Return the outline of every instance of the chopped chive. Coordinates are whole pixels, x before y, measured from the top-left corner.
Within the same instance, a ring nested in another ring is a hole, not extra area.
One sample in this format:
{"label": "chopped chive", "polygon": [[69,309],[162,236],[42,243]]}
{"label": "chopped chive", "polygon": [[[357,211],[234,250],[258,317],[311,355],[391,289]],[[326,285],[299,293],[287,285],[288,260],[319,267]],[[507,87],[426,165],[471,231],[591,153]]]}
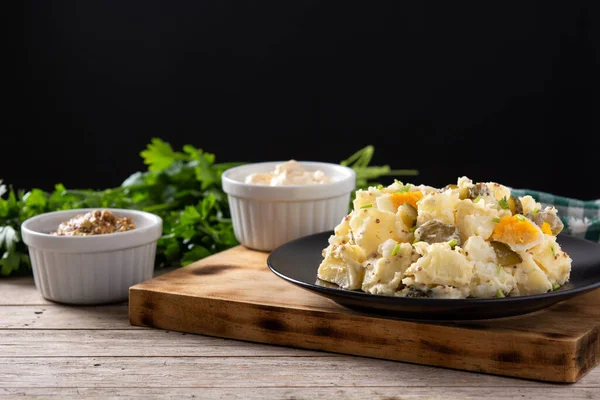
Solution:
{"label": "chopped chive", "polygon": [[394,248],[392,252],[391,251],[391,256],[395,256],[398,252],[400,248],[400,244],[397,244]]}
{"label": "chopped chive", "polygon": [[498,218],[493,218],[492,221],[496,223],[499,223],[500,221],[500,219]]}
{"label": "chopped chive", "polygon": [[457,241],[456,239],[452,239],[452,240],[448,242],[451,248],[455,247],[457,245]]}
{"label": "chopped chive", "polygon": [[497,266],[497,273],[499,274],[501,271],[502,267],[499,263]]}
{"label": "chopped chive", "polygon": [[509,209],[509,206],[505,195],[503,198],[504,199],[499,200],[498,203],[502,209]]}
{"label": "chopped chive", "polygon": [[504,298],[505,296],[503,292],[499,289],[498,290],[496,293],[496,297],[499,298]]}
{"label": "chopped chive", "polygon": [[550,245],[550,249],[551,247],[553,257],[556,257],[556,254],[555,249],[553,245]]}
{"label": "chopped chive", "polygon": [[360,207],[362,209],[372,208],[373,206],[373,204],[367,204]]}
{"label": "chopped chive", "polygon": [[518,220],[522,222],[525,221],[526,221],[526,219],[523,215],[517,214],[516,216]]}
{"label": "chopped chive", "polygon": [[532,215],[535,216],[539,211],[539,209],[538,208],[534,208],[533,212],[532,210]]}
{"label": "chopped chive", "polygon": [[415,237],[414,242],[413,240],[413,244],[415,244],[420,241],[419,238]]}
{"label": "chopped chive", "polygon": [[379,184],[375,187],[379,190],[381,190],[383,187],[383,185],[381,184]]}
{"label": "chopped chive", "polygon": [[414,233],[417,227],[415,226],[414,226],[409,229],[410,233]]}
{"label": "chopped chive", "polygon": [[394,179],[394,181],[396,184],[403,185],[403,183],[397,179]]}
{"label": "chopped chive", "polygon": [[407,184],[407,185],[400,189],[395,192],[397,193],[405,193],[409,192],[412,186],[411,184]]}
{"label": "chopped chive", "polygon": [[476,196],[474,200],[472,201],[476,203],[481,199],[481,197],[483,196],[479,195],[477,196]]}
{"label": "chopped chive", "polygon": [[554,291],[558,290],[561,286],[560,284],[556,283],[552,285],[552,290]]}

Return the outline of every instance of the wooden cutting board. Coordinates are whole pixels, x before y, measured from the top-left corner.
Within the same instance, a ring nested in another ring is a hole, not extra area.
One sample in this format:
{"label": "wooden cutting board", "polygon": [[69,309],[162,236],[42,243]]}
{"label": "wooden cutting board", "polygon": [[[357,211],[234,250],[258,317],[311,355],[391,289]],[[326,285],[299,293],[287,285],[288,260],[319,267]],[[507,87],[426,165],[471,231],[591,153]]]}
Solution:
{"label": "wooden cutting board", "polygon": [[287,282],[273,274],[266,265],[267,253],[253,251],[239,246],[129,288],[129,306],[130,322],[134,325],[286,346],[371,357],[538,380],[561,382],[576,382],[600,361],[600,289],[534,313],[510,318],[446,323],[409,321],[351,311],[326,298]]}

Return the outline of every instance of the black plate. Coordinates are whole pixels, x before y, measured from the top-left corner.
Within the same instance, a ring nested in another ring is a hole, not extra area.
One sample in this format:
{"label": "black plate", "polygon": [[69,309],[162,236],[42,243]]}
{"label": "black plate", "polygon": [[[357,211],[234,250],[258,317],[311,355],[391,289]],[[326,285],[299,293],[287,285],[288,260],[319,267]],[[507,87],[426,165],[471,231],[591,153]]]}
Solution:
{"label": "black plate", "polygon": [[284,279],[301,287],[327,297],[344,306],[355,310],[407,319],[448,320],[485,319],[518,315],[536,311],[600,287],[600,244],[562,234],[556,239],[562,248],[573,259],[570,281],[557,291],[534,295],[487,299],[436,299],[399,297],[367,294],[359,291],[344,290],[332,284],[317,280],[317,271],[322,258],[322,251],[328,244],[328,237],[334,233],[329,231],[303,237],[289,242],[272,251],[268,257],[267,263],[272,272]]}

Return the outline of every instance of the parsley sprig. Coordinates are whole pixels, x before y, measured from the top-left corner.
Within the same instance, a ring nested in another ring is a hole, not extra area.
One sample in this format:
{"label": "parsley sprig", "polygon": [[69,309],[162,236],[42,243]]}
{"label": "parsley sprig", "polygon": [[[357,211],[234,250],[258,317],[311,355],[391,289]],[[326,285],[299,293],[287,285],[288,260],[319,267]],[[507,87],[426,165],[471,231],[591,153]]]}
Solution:
{"label": "parsley sprig", "polygon": [[[27,191],[13,188],[0,182],[0,275],[31,274],[31,269],[27,246],[21,241],[20,226],[28,218],[42,213],[59,210],[86,208],[116,208],[137,209],[155,213],[163,219],[163,234],[158,242],[156,257],[156,268],[185,265],[238,244],[234,234],[226,195],[221,188],[221,174],[227,169],[244,163],[217,163],[215,155],[190,145],[183,146],[182,151],[175,151],[169,143],[155,137],[140,154],[148,170],[136,172],[125,179],[119,187],[101,190],[79,189],[69,189],[59,182],[50,193],[37,188]],[[375,180],[388,175],[417,175],[417,170],[393,170],[387,166],[369,166],[374,150],[373,146],[367,146],[340,163],[356,170],[357,188],[365,188]]]}

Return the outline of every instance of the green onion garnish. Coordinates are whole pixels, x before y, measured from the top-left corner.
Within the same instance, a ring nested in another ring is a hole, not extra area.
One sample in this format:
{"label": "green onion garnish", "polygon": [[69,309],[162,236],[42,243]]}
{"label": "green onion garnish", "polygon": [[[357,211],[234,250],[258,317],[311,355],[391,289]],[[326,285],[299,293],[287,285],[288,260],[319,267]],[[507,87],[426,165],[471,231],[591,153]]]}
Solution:
{"label": "green onion garnish", "polygon": [[505,296],[503,292],[499,289],[498,290],[496,293],[496,297],[499,298],[504,298]]}
{"label": "green onion garnish", "polygon": [[479,195],[472,201],[476,203],[477,202],[481,199],[481,197],[483,196]]}
{"label": "green onion garnish", "polygon": [[383,185],[381,184],[379,184],[375,187],[379,190],[381,190],[383,187]]}
{"label": "green onion garnish", "polygon": [[394,248],[392,252],[391,251],[391,256],[395,256],[398,252],[400,248],[400,244],[397,244]]}
{"label": "green onion garnish", "polygon": [[373,204],[367,204],[360,207],[362,209],[372,208],[373,206]]}
{"label": "green onion garnish", "polygon": [[500,221],[500,219],[498,218],[493,218],[492,221],[496,223],[499,223]]}
{"label": "green onion garnish", "polygon": [[555,249],[553,245],[550,245],[550,249],[551,247],[553,257],[556,257],[556,254]]}
{"label": "green onion garnish", "polygon": [[397,191],[396,193],[405,193],[409,192],[412,186],[411,184],[407,184],[407,185]]}
{"label": "green onion garnish", "polygon": [[523,215],[519,214],[516,215],[516,216],[518,220],[522,222],[525,221],[526,221],[526,219]]}
{"label": "green onion garnish", "polygon": [[534,208],[533,212],[532,210],[532,215],[535,216],[539,211],[539,209],[538,208]]}
{"label": "green onion garnish", "polygon": [[558,290],[561,286],[560,284],[556,283],[552,285],[552,290],[554,291]]}
{"label": "green onion garnish", "polygon": [[457,245],[457,241],[456,239],[452,239],[452,240],[448,242],[451,248],[452,248]]}
{"label": "green onion garnish", "polygon": [[506,196],[502,198],[504,199],[499,200],[498,202],[501,208],[504,209],[509,209],[508,203],[506,197]]}
{"label": "green onion garnish", "polygon": [[497,266],[497,273],[499,274],[501,271],[502,267],[499,263]]}
{"label": "green onion garnish", "polygon": [[410,233],[414,233],[417,228],[418,227],[414,226],[409,229]]}

